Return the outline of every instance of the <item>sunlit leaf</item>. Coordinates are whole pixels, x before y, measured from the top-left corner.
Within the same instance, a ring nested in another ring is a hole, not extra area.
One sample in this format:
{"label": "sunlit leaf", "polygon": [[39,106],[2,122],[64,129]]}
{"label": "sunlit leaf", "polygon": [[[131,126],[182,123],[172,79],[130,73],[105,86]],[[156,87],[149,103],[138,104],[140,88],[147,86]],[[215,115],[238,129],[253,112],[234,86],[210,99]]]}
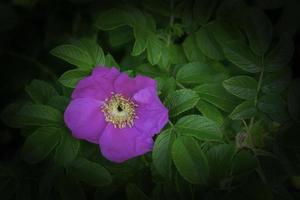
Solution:
{"label": "sunlit leaf", "polygon": [[177,130],[180,135],[183,135],[192,136],[200,140],[209,141],[214,140],[212,141],[216,140],[218,141],[222,139],[222,134],[220,129],[219,129],[217,124],[213,121],[205,117],[198,115],[188,115],[178,120],[179,121],[175,124],[176,132]]}
{"label": "sunlit leaf", "polygon": [[76,66],[77,67],[83,69],[90,69],[95,66],[94,65],[93,59],[91,57],[88,53],[88,52],[74,45],[61,45],[52,49],[50,53],[55,56],[59,58],[64,60],[69,63]]}
{"label": "sunlit leaf", "polygon": [[178,115],[183,112],[188,110],[194,107],[197,103],[199,99],[198,95],[193,91],[188,89],[182,89],[180,90],[174,91],[174,92],[167,96],[166,101],[165,99],[165,104],[169,109],[169,115],[172,117]]}
{"label": "sunlit leaf", "polygon": [[73,69],[75,70],[71,70],[67,71],[63,74],[61,76],[59,79],[59,80],[64,86],[72,88],[76,88],[75,87],[79,80],[80,80],[87,76],[91,72],[78,69]]}

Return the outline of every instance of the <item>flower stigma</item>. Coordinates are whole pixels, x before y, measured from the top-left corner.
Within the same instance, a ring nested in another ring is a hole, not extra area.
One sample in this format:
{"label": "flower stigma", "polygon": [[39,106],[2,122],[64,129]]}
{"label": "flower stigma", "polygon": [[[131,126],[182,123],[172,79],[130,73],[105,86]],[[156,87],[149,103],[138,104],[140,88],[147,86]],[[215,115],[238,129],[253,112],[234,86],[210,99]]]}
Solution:
{"label": "flower stigma", "polygon": [[136,109],[137,105],[130,99],[125,97],[121,94],[118,94],[112,93],[112,97],[105,99],[105,101],[101,108],[101,110],[104,114],[105,118],[106,121],[111,123],[113,124],[115,128],[125,128],[126,126],[131,127],[133,126],[134,122],[134,120],[138,118],[136,115]]}

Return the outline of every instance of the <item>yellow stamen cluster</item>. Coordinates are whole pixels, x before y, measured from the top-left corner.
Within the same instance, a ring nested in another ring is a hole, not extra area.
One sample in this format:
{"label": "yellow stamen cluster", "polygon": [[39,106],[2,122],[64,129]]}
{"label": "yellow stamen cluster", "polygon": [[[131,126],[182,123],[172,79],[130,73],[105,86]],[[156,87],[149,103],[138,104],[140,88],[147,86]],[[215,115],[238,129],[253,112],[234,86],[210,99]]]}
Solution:
{"label": "yellow stamen cluster", "polygon": [[101,108],[102,112],[104,113],[105,119],[107,122],[111,122],[114,126],[116,128],[125,128],[126,126],[131,127],[133,126],[134,122],[134,121],[137,117],[135,111],[137,106],[131,99],[127,98],[120,94],[111,93],[113,94],[110,98],[106,99],[104,103]]}

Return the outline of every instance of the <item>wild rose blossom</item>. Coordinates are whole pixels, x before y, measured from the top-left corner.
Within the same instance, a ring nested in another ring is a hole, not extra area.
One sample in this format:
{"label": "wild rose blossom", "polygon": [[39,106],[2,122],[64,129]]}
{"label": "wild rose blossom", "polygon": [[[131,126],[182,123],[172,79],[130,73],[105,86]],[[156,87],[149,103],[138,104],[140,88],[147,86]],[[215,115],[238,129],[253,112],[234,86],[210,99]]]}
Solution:
{"label": "wild rose blossom", "polygon": [[150,78],[139,75],[134,78],[130,78],[126,73],[121,73],[115,68],[109,68],[102,66],[94,67],[92,74],[79,82],[72,94],[72,99],[64,114],[64,119],[67,126],[71,131],[74,138],[86,140],[92,143],[99,144],[102,154],[111,161],[119,163],[132,158],[146,153],[152,150],[153,145],[153,141],[152,137],[160,131],[168,121],[168,111],[161,102],[156,91],[156,81]]}

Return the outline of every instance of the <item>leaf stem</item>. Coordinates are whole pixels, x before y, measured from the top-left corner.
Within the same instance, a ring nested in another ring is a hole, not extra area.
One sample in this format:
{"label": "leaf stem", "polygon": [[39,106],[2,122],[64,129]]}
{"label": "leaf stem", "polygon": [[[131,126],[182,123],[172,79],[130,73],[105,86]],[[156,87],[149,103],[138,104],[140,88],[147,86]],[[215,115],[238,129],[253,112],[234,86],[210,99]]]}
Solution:
{"label": "leaf stem", "polygon": [[[169,26],[172,27],[174,23],[174,13],[173,15],[174,7],[174,0],[170,0],[170,10],[171,14],[170,17]],[[167,39],[167,46],[169,47],[171,43],[172,36],[171,33],[169,33]]]}
{"label": "leaf stem", "polygon": [[180,83],[175,79],[176,80],[176,84],[182,89],[187,89],[185,86]]}
{"label": "leaf stem", "polygon": [[[262,56],[261,67],[262,65],[262,70],[261,70],[258,82],[258,85],[256,90],[257,92],[257,94],[254,101],[254,106],[257,107],[259,93],[261,89],[263,79],[264,73],[264,56]],[[250,128],[252,127],[254,123],[254,119],[256,118],[252,117],[250,120]]]}

